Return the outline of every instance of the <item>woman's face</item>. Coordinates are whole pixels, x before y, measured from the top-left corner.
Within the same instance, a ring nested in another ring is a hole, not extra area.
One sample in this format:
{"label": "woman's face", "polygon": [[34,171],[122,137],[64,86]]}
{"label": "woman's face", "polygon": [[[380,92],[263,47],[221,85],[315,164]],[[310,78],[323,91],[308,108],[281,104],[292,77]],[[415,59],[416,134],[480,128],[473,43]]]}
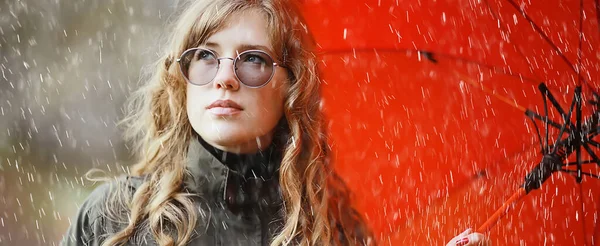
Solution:
{"label": "woman's face", "polygon": [[[187,83],[187,112],[189,120],[194,130],[207,142],[213,146],[226,151],[237,153],[251,153],[267,147],[271,142],[274,129],[283,114],[284,94],[288,86],[287,72],[284,68],[276,67],[273,77],[265,86],[258,88],[250,88],[241,83],[236,77],[233,67],[233,61],[229,59],[221,59],[221,64],[212,82],[200,86]],[[230,16],[225,27],[208,38],[206,42],[199,47],[213,51],[217,57],[224,57],[235,58],[240,53],[250,49],[256,49],[264,51],[275,59],[275,54],[268,34],[266,18],[259,11],[247,11]],[[202,76],[197,73],[190,72],[189,79],[194,82],[196,76]],[[228,100],[235,105],[227,104]]]}

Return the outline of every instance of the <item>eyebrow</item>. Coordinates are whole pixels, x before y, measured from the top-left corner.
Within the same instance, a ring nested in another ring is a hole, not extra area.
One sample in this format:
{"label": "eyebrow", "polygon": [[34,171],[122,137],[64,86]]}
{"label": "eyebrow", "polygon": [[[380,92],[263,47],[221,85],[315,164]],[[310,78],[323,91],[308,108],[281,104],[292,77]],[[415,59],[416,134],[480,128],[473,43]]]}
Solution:
{"label": "eyebrow", "polygon": [[[260,50],[264,51],[273,56],[275,54],[274,53],[269,47],[262,45],[242,44],[235,48],[240,52],[242,52],[248,50]],[[203,45],[210,48],[214,48],[216,49],[220,48],[220,45],[217,43],[212,42],[208,42]]]}

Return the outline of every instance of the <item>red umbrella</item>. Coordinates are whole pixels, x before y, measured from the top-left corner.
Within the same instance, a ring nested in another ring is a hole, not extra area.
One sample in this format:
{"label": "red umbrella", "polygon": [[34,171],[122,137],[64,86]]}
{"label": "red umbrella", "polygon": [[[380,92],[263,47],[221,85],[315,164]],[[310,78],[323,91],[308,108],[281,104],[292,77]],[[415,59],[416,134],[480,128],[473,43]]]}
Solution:
{"label": "red umbrella", "polygon": [[[600,156],[596,134],[598,109],[595,95],[600,83],[599,1],[582,0],[520,1],[507,0],[389,1],[356,1],[351,4],[340,0],[303,0],[303,7],[309,28],[315,34],[322,60],[324,105],[329,120],[336,167],[355,192],[358,204],[382,242],[417,244],[442,244],[466,227],[473,227],[489,234],[495,245],[522,244],[582,245],[600,241],[600,225],[597,225],[600,194],[599,169],[594,155]],[[554,167],[555,171],[542,173],[547,180],[542,186],[527,193],[518,190],[525,184],[541,183],[524,180],[526,176],[540,173],[543,156],[551,154],[559,159],[542,167]],[[488,221],[499,207],[501,216],[508,208],[513,208],[502,218]],[[516,202],[503,205],[512,196]]]}

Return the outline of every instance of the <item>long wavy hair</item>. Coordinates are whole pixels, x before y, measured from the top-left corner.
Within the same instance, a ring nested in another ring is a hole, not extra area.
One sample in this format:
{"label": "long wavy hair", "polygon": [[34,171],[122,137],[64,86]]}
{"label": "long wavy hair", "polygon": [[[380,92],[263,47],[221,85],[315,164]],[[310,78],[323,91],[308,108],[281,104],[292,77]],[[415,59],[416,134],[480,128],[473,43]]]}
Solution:
{"label": "long wavy hair", "polygon": [[122,122],[127,128],[125,138],[132,142],[139,160],[130,171],[132,175],[146,177],[141,185],[131,196],[114,195],[108,209],[108,215],[117,215],[119,209],[113,204],[121,204],[125,208],[127,220],[121,219],[125,225],[123,229],[108,236],[103,245],[119,245],[130,241],[140,233],[150,233],[160,245],[185,245],[193,235],[198,216],[191,197],[195,195],[187,193],[183,186],[186,173],[186,157],[189,145],[194,133],[186,113],[186,82],[180,73],[176,59],[186,49],[198,46],[223,27],[232,14],[249,10],[258,10],[266,17],[271,40],[277,57],[289,70],[289,86],[284,103],[284,116],[287,121],[289,140],[285,145],[280,170],[280,184],[284,205],[284,225],[271,242],[271,246],[292,244],[309,245],[374,245],[376,242],[361,216],[351,205],[349,191],[328,160],[328,147],[320,105],[319,76],[316,57],[313,52],[314,42],[295,4],[288,0],[194,0],[188,2],[185,9],[179,16],[163,52],[146,84],[133,94],[127,107],[128,115]]}

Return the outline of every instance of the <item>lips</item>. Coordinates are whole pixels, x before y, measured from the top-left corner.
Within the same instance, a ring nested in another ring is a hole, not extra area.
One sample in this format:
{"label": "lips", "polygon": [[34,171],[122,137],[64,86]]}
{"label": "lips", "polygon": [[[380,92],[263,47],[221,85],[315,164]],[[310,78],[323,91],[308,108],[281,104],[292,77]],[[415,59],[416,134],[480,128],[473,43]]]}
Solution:
{"label": "lips", "polygon": [[229,100],[217,100],[215,101],[207,107],[207,109],[216,108],[218,107],[223,108],[231,108],[239,110],[243,110],[243,108],[239,105],[233,101]]}
{"label": "lips", "polygon": [[214,115],[219,116],[231,116],[240,113],[243,109],[240,105],[230,100],[218,100],[210,104],[207,108],[207,110]]}

